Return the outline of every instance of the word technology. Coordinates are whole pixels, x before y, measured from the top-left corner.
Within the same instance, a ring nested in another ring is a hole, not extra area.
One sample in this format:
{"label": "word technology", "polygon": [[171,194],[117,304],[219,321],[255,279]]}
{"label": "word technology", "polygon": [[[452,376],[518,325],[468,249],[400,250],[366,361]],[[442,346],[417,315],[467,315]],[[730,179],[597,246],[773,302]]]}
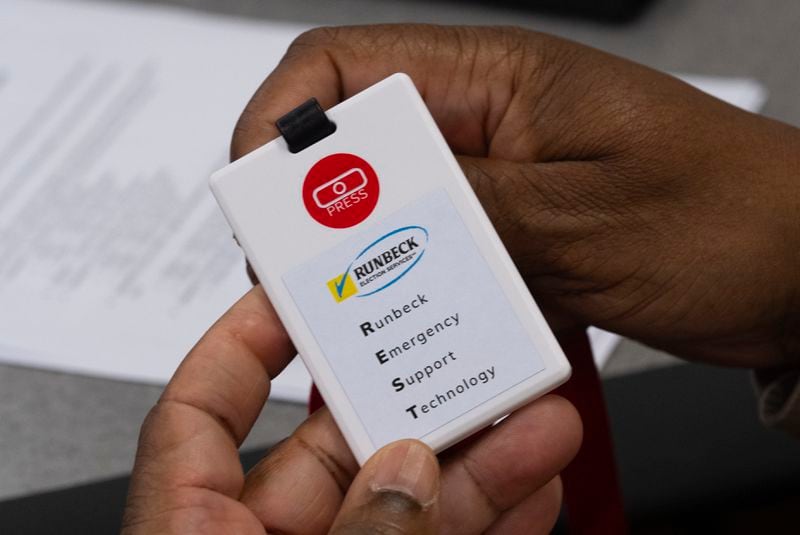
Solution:
{"label": "word technology", "polygon": [[487,383],[495,378],[495,371],[493,366],[480,372],[475,376],[464,378],[455,386],[441,393],[437,393],[434,398],[421,406],[413,405],[405,410],[415,419],[419,418],[418,409],[420,413],[425,414],[440,407],[451,400],[462,394],[466,393],[470,388]]}

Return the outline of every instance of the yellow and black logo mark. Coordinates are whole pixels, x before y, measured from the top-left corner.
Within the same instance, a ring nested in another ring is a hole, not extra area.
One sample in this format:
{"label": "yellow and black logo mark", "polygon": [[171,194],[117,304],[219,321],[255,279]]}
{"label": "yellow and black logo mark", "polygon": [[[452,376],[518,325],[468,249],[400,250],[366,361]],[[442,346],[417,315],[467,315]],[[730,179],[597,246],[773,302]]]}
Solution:
{"label": "yellow and black logo mark", "polygon": [[334,278],[327,282],[327,286],[336,302],[341,302],[354,295],[358,292],[357,288],[352,278],[349,273],[344,273]]}

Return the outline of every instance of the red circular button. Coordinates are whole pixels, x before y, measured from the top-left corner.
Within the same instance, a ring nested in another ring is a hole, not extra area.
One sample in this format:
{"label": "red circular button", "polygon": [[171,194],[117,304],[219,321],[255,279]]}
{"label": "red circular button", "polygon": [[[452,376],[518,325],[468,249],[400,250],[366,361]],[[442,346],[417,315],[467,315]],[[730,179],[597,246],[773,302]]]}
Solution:
{"label": "red circular button", "polygon": [[376,173],[366,161],[355,155],[344,153],[340,153],[327,156],[318,161],[307,173],[302,190],[303,200],[309,215],[319,223],[332,228],[347,228],[358,224],[368,217],[376,206],[379,194],[379,183]]}

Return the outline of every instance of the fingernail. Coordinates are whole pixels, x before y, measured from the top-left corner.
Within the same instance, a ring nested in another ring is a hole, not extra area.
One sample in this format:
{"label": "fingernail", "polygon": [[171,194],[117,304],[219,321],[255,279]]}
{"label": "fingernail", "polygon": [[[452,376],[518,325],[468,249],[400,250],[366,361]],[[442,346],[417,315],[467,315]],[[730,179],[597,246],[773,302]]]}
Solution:
{"label": "fingernail", "polygon": [[434,502],[438,491],[439,472],[438,461],[430,449],[422,443],[414,441],[404,441],[390,446],[379,454],[378,462],[372,477],[371,488],[373,492],[389,491],[400,492],[409,496],[425,508]]}

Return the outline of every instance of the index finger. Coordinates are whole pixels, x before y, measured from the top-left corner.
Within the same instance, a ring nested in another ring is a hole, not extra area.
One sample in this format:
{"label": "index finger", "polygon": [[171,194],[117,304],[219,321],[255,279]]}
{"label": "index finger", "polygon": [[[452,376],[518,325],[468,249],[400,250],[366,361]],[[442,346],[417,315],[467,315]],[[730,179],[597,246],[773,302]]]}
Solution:
{"label": "index finger", "polygon": [[471,155],[486,155],[493,134],[512,102],[522,63],[527,62],[526,72],[533,70],[528,44],[538,35],[515,28],[440,27],[425,25],[380,25],[359,27],[319,28],[303,34],[295,40],[280,63],[259,88],[245,109],[235,129],[231,149],[231,160],[239,158],[277,136],[275,120],[313,96],[326,109],[396,72],[405,72],[413,79],[446,138],[456,152]]}
{"label": "index finger", "polygon": [[237,449],[252,426],[268,396],[271,377],[275,376],[288,364],[295,352],[287,335],[260,286],[255,286],[218,320],[201,339],[184,360],[143,424],[131,486],[130,497],[135,509],[147,511],[149,506],[177,488],[186,487],[208,489],[233,497],[239,497],[244,480]]}

